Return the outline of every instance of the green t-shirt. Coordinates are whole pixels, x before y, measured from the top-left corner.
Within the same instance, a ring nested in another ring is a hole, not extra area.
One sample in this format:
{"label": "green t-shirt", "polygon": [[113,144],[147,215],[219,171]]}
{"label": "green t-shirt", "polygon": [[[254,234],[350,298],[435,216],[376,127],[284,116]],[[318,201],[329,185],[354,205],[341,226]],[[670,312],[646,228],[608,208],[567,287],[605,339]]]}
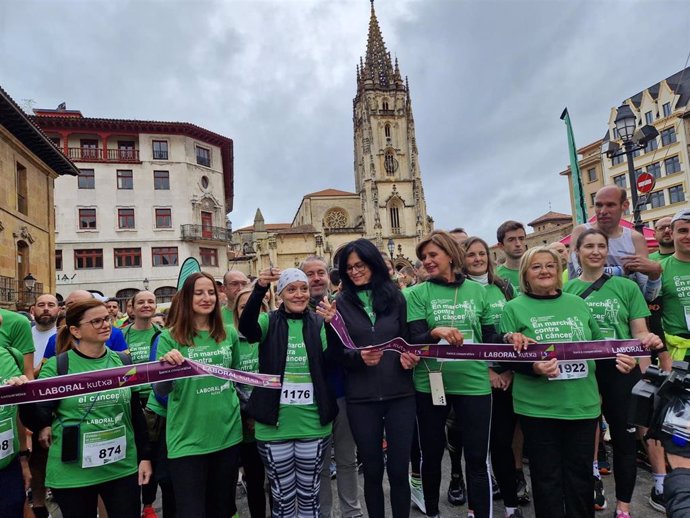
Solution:
{"label": "green t-shirt", "polygon": [[229,309],[227,305],[223,305],[221,308],[221,313],[222,319],[225,325],[227,326],[229,325],[234,327],[234,316],[232,310]]}
{"label": "green t-shirt", "polygon": [[504,294],[499,287],[494,284],[488,284],[484,286],[486,294],[487,312],[492,324],[498,327],[503,309],[507,301]]}
{"label": "green t-shirt", "polygon": [[[166,429],[167,435],[168,457],[174,458],[211,453],[228,448],[242,441],[242,429],[239,408],[239,400],[232,382],[212,376],[204,376],[177,380],[173,382],[173,388],[168,397],[167,420]],[[177,349],[185,357],[201,363],[229,368],[234,367],[233,361],[238,343],[238,334],[232,326],[224,326],[228,337],[218,344],[207,331],[199,331],[194,339],[194,346],[182,346],[175,341],[167,329],[160,334],[157,352],[159,358],[173,349]]]}
{"label": "green t-shirt", "polygon": [[[240,336],[238,346],[238,354],[239,360],[237,363],[237,369],[247,372],[257,373],[259,370],[258,343],[250,343]],[[244,442],[253,442],[255,438],[253,430],[249,429],[246,425],[245,419],[243,422],[243,438]],[[238,390],[240,390],[245,394],[250,395],[253,387],[250,385],[238,384]]]}
{"label": "green t-shirt", "polygon": [[673,253],[666,254],[662,254],[660,251],[656,251],[656,252],[649,254],[649,259],[658,262],[660,262],[673,255]]}
{"label": "green t-shirt", "polygon": [[[628,278],[615,276],[608,279],[601,288],[590,293],[585,301],[596,321],[604,337],[612,339],[628,339],[632,338],[630,331],[630,320],[650,317],[650,312],[642,294],[637,284]],[[583,281],[579,279],[573,279],[564,286],[563,292],[579,296],[589,288],[592,283]]]}
{"label": "green t-shirt", "polygon": [[[303,336],[303,323],[301,319],[287,319],[288,327],[288,346],[277,426],[273,426],[255,422],[255,434],[257,440],[266,441],[274,441],[321,438],[330,435],[332,428],[332,423],[321,426],[318,408],[313,399],[313,390],[306,349]],[[259,315],[259,324],[262,332],[261,347],[266,336],[269,322],[269,316],[266,312]],[[326,347],[326,341],[325,328],[321,328],[321,339],[324,350]],[[304,394],[308,389],[310,394]]]}
{"label": "green t-shirt", "polygon": [[375,324],[376,320],[376,314],[373,308],[373,301],[372,294],[371,290],[360,290],[356,292],[358,296],[363,305],[363,308],[368,316],[372,324]]}
{"label": "green t-shirt", "polygon": [[[508,302],[505,306],[500,324],[501,332],[519,332],[541,343],[601,340],[603,336],[597,324],[583,300],[575,295],[564,293],[558,297],[551,299],[538,299],[526,295],[522,295]],[[515,373],[513,385],[513,398],[515,413],[532,417],[572,420],[597,418],[600,414],[600,402],[598,388],[595,376],[595,361],[577,362],[583,371],[586,364],[586,376],[576,379],[550,380],[545,376],[532,376],[520,373]]]}
{"label": "green t-shirt", "polygon": [[[110,481],[136,473],[138,464],[131,414],[131,389],[124,388],[98,392],[59,400],[52,424],[52,445],[48,452],[45,486],[52,488],[73,488],[90,486]],[[73,350],[68,351],[69,364],[68,375],[122,366],[122,362],[117,353],[106,348],[105,354],[99,358],[88,358]],[[63,426],[79,425],[79,454],[76,462],[62,463],[61,454],[62,450]],[[38,379],[57,376],[57,357],[52,357],[44,364]]]}
{"label": "green t-shirt", "polygon": [[673,335],[690,334],[690,262],[679,261],[676,257],[672,256],[663,260],[662,286],[661,293],[663,309],[662,321],[665,332]]}
{"label": "green t-shirt", "polygon": [[20,314],[8,310],[0,309],[0,317],[2,317],[2,325],[0,325],[0,347],[11,347],[17,350],[24,355],[30,354],[35,352],[31,329],[31,324],[27,318]]}
{"label": "green t-shirt", "polygon": [[[150,357],[151,347],[151,342],[154,335],[159,331],[154,325],[150,329],[140,330],[135,329],[131,326],[127,326],[123,331],[123,335],[128,347],[132,361],[135,364],[148,362]],[[150,385],[142,385],[140,388],[140,396],[142,401],[147,401],[151,389]]]}
{"label": "green t-shirt", "polygon": [[167,408],[160,403],[156,398],[152,390],[149,394],[148,399],[146,403],[146,409],[160,416],[160,417],[167,418]]}
{"label": "green t-shirt", "polygon": [[[494,324],[488,310],[485,288],[473,280],[466,280],[459,286],[443,285],[428,281],[414,286],[405,293],[407,301],[407,322],[422,320],[427,322],[429,329],[437,327],[454,327],[460,330],[468,343],[481,343],[481,326]],[[415,390],[430,394],[429,372],[441,372],[446,393],[460,395],[485,395],[491,392],[487,364],[483,361],[441,361],[433,359],[422,359],[414,371]]]}
{"label": "green t-shirt", "polygon": [[499,265],[496,269],[496,274],[500,277],[510,282],[513,287],[516,296],[520,293],[519,270],[516,270],[508,268],[504,265]]}
{"label": "green t-shirt", "polygon": [[[0,405],[0,470],[6,468],[14,459],[20,451],[20,446],[17,423],[17,405]],[[22,375],[23,373],[16,360],[7,348],[0,346],[0,386],[5,384],[10,378]]]}

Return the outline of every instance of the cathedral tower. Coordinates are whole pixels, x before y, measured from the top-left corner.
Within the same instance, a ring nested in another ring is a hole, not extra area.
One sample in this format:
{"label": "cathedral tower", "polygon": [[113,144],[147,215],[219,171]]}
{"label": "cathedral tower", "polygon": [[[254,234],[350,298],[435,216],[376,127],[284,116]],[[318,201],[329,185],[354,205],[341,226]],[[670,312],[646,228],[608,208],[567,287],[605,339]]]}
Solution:
{"label": "cathedral tower", "polygon": [[353,103],[355,191],[360,195],[366,235],[373,240],[381,250],[386,250],[391,238],[395,244],[394,255],[414,260],[415,254],[414,249],[420,238],[432,230],[431,225],[432,221],[427,215],[416,142],[412,106],[407,78],[403,81],[396,58],[394,62],[384,43],[372,0],[366,55],[357,66],[357,91]]}

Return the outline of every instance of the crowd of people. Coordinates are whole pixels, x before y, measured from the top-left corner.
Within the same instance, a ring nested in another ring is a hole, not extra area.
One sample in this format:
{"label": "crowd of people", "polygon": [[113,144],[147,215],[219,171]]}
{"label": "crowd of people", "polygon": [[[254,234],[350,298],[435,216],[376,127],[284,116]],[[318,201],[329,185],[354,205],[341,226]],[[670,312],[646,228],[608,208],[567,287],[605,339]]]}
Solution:
{"label": "crowd of people", "polygon": [[[501,495],[506,518],[519,518],[532,500],[536,518],[581,518],[609,507],[600,476],[613,471],[615,486],[614,518],[628,518],[643,510],[630,508],[637,475],[638,444],[645,444],[654,479],[649,505],[663,513],[666,463],[663,447],[628,422],[629,393],[652,362],[669,371],[672,360],[685,360],[690,344],[690,209],[654,222],[658,251],[650,255],[644,236],[620,224],[628,203],[624,190],[608,185],[595,194],[596,223],[575,227],[569,249],[560,242],[527,249],[524,225],[508,220],[497,229],[496,240],[506,259],[498,266],[487,242],[458,228],[448,232],[436,229],[416,246],[417,263],[400,269],[370,241],[361,238],[343,246],[332,269],[322,257],[307,256],[297,268],[265,268],[253,281],[240,271],[228,270],[221,284],[204,272],[189,274],[165,315],[157,314],[155,294],[141,290],[128,301],[124,316],[117,300],[101,301],[88,291],[74,290],[61,305],[52,294],[38,296],[27,317],[0,309],[0,384],[19,385],[42,379],[152,361],[181,366],[187,359],[238,370],[280,376],[281,389],[233,383],[213,376],[199,376],[36,403],[0,406],[0,517],[25,517],[27,488],[31,487],[31,511],[36,518],[62,513],[63,518],[154,518],[158,493],[164,518],[228,518],[237,514],[236,493],[239,479],[245,489],[250,517],[329,517],[338,511],[342,517],[408,518],[413,505],[429,517],[439,516],[444,451],[452,458],[446,499],[453,506],[467,505],[467,517],[492,518],[494,498]],[[651,357],[638,359],[621,353],[609,360],[512,362],[454,361],[366,348],[400,337],[412,344],[501,344],[518,354],[535,343],[638,339]],[[337,314],[342,318],[354,348],[330,324]],[[603,426],[610,431],[613,467],[605,456]],[[363,507],[358,492],[358,467],[363,474]],[[332,473],[336,473],[337,507],[331,489]],[[389,512],[384,494],[384,471],[389,489]]]}

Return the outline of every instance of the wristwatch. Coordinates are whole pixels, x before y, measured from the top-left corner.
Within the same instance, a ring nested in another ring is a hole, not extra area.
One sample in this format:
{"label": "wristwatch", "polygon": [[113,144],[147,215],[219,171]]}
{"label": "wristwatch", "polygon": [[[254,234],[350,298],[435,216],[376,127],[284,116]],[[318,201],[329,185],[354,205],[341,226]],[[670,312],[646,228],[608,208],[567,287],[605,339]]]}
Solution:
{"label": "wristwatch", "polygon": [[27,449],[25,450],[19,451],[18,456],[21,457],[26,457],[26,458],[30,457],[31,451],[32,450]]}

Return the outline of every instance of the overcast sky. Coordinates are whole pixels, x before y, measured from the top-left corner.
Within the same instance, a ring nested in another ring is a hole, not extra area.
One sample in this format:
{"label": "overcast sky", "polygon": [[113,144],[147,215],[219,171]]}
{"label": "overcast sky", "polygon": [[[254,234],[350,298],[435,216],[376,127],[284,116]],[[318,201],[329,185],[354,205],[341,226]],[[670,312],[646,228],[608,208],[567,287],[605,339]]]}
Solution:
{"label": "overcast sky", "polygon": [[[234,229],[250,223],[258,206],[269,223],[291,222],[303,194],[327,188],[353,191],[352,101],[356,86],[355,67],[366,48],[370,7],[369,0],[135,1],[3,0],[0,4],[0,85],[19,103],[31,98],[35,107],[54,108],[63,101],[86,116],[191,122],[232,138],[235,144],[235,199],[231,218]],[[607,1],[375,0],[376,11],[388,50],[399,59],[401,72],[409,78],[427,206],[439,229],[464,225],[470,232],[495,241],[495,229],[505,218],[529,222],[550,209],[570,213],[567,182],[557,174],[568,165],[567,133],[559,117],[564,106],[569,107],[578,147],[604,136],[610,110],[624,99],[684,68],[690,48],[690,1]]]}

